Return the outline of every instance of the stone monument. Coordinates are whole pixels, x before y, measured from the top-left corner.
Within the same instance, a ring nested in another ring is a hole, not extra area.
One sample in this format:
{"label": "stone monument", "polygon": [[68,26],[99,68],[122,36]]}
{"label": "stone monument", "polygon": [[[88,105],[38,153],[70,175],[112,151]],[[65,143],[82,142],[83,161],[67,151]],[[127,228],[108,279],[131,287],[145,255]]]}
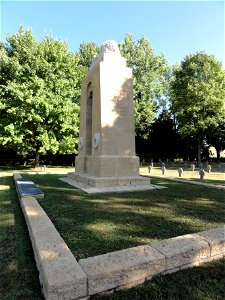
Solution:
{"label": "stone monument", "polygon": [[135,139],[134,116],[132,85],[132,70],[126,66],[126,59],[121,56],[117,43],[114,41],[106,41],[102,46],[99,55],[93,58],[92,63],[87,74],[82,83],[81,94],[79,151],[75,161],[75,172],[69,173],[68,178],[73,179],[78,182],[94,187],[133,186],[150,185],[150,180],[144,177],[139,176],[139,159],[135,153]]}

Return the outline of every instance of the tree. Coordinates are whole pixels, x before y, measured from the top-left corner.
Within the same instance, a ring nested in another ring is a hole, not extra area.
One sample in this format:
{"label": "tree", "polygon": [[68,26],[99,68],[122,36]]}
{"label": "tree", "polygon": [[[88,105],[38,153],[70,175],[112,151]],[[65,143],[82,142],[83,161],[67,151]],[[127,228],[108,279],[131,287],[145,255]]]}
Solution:
{"label": "tree", "polygon": [[163,54],[155,55],[152,47],[147,38],[143,36],[135,43],[133,36],[131,34],[127,33],[124,40],[120,45],[120,52],[127,60],[127,64],[133,71],[133,92],[135,116],[135,123],[136,135],[140,138],[148,139],[149,133],[149,129],[153,120],[154,120],[158,106],[162,100],[164,100],[167,93],[169,84],[170,68]]}
{"label": "tree", "polygon": [[177,156],[179,150],[180,140],[179,136],[177,133],[174,121],[172,116],[170,112],[166,110],[164,110],[154,121],[152,125],[149,140],[150,138],[150,146],[151,152],[157,154],[158,158],[166,159],[167,158],[173,158]]}
{"label": "tree", "polygon": [[0,116],[1,120],[0,125],[0,143],[4,145],[11,145],[16,148],[19,153],[25,155],[32,152],[35,156],[35,165],[39,165],[39,155],[46,152],[55,153],[74,153],[78,137],[79,113],[79,105],[72,103],[71,99],[78,96],[80,92],[80,78],[82,74],[79,73],[78,57],[68,51],[67,44],[61,41],[55,40],[50,36],[46,36],[40,43],[36,42],[30,29],[26,31],[21,27],[18,33],[12,35],[7,38],[7,43],[3,45],[0,50]]}
{"label": "tree", "polygon": [[174,69],[173,78],[171,85],[170,95],[172,103],[172,108],[177,118],[179,131],[183,137],[192,137],[198,141],[198,151],[197,155],[199,163],[201,160],[201,148],[204,140],[207,136],[211,128],[219,128],[219,124],[225,117],[225,73],[220,62],[213,57],[203,52],[198,52],[195,54],[191,54],[182,61],[180,66]]}
{"label": "tree", "polygon": [[82,42],[80,45],[79,49],[79,53],[80,57],[79,65],[86,67],[86,70],[90,67],[91,63],[92,60],[94,56],[95,56],[99,53],[100,49],[100,47],[94,42]]}

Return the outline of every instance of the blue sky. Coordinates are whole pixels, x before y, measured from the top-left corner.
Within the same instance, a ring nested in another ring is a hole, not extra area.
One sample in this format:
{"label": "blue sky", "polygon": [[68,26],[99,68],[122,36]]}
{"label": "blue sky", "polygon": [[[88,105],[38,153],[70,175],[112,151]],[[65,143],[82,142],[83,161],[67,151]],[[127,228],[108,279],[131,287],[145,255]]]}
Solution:
{"label": "blue sky", "polygon": [[77,51],[81,42],[86,41],[93,41],[100,45],[106,40],[111,39],[115,40],[119,43],[123,41],[126,32],[131,33],[137,41],[143,34],[149,39],[157,55],[163,52],[168,60],[171,64],[178,63],[188,54],[203,50],[209,54],[213,54],[219,60],[225,62],[224,55],[224,30],[224,1],[8,1],[1,1],[1,39],[5,42],[6,35],[16,33],[22,23],[26,28],[31,27],[35,38],[39,41],[44,37],[46,33],[51,33],[54,37],[67,41],[70,51]]}

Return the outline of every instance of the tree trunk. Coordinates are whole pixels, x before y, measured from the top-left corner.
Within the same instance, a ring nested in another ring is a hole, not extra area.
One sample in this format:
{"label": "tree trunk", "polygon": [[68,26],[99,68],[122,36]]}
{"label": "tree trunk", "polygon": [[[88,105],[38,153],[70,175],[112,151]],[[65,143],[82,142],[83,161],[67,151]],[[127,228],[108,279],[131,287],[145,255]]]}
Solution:
{"label": "tree trunk", "polygon": [[36,150],[35,157],[35,168],[39,167],[39,161],[40,155],[38,150]]}
{"label": "tree trunk", "polygon": [[198,163],[197,161],[199,167],[201,163],[201,140],[199,137],[198,142],[197,157]]}

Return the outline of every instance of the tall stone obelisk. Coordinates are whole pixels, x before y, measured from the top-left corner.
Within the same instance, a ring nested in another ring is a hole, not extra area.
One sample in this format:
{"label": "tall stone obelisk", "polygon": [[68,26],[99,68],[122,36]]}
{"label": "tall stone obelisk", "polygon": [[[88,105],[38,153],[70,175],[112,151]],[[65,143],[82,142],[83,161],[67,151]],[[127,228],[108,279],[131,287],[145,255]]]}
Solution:
{"label": "tall stone obelisk", "polygon": [[75,163],[75,173],[70,173],[68,176],[79,182],[95,187],[108,187],[128,185],[133,186],[149,184],[149,179],[139,176],[139,159],[135,154],[135,139],[134,116],[132,86],[132,70],[126,66],[126,59],[121,56],[116,41],[106,41],[102,46],[99,55],[93,58],[91,66],[86,77],[82,82],[80,116],[80,127],[79,150]]}

